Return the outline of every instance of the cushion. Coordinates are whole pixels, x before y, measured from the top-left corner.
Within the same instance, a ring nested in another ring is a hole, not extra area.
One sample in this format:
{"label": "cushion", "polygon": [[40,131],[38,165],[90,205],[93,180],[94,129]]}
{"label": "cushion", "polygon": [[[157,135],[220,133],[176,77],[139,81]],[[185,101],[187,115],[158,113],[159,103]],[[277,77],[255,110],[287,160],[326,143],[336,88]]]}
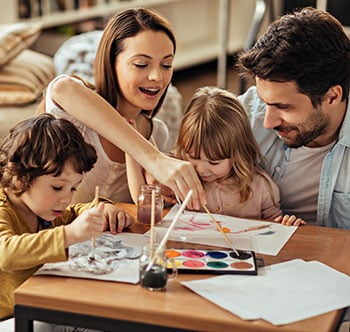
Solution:
{"label": "cushion", "polygon": [[0,24],[0,67],[6,64],[15,57],[22,51],[32,45],[39,36],[41,29],[41,24],[37,23],[15,23],[11,24]]}
{"label": "cushion", "polygon": [[30,50],[24,50],[6,66],[0,67],[0,106],[7,105],[24,105],[36,101],[48,84],[56,75],[52,58],[41,53]]}
{"label": "cushion", "polygon": [[103,31],[101,30],[95,30],[73,36],[64,42],[56,52],[53,58],[56,71],[58,75],[63,74],[71,75],[75,74],[88,81],[93,82],[93,65],[98,47]]}

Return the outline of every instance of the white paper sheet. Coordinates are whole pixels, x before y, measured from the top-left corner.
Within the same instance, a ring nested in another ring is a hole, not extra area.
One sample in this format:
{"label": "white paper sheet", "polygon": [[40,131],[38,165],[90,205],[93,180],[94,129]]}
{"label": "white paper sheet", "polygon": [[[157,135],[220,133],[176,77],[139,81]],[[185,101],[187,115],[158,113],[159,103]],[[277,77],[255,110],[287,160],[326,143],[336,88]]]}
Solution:
{"label": "white paper sheet", "polygon": [[338,309],[344,308],[350,305],[350,277],[331,268],[317,261],[305,262],[301,260],[293,260],[284,263],[259,269],[259,276],[241,276],[227,275],[206,279],[182,282],[182,284],[212,302],[244,319],[263,319],[275,325],[287,324]]}
{"label": "white paper sheet", "polygon": [[138,259],[142,245],[149,241],[143,234],[125,233],[120,233],[116,235],[106,232],[100,237],[96,239],[96,248],[95,252],[97,261],[108,261],[113,269],[112,273],[98,274],[74,270],[71,266],[72,261],[77,254],[88,255],[91,249],[91,241],[75,244],[69,248],[69,261],[45,264],[34,274],[39,275],[49,275],[66,276],[93,279],[131,283],[135,284],[139,282],[139,264]]}
{"label": "white paper sheet", "polygon": [[[281,249],[296,230],[297,226],[285,226],[277,223],[238,218],[216,214],[212,214],[215,218],[227,232],[226,234],[233,244],[236,249],[251,250],[262,254],[273,255],[277,255]],[[169,239],[186,242],[204,244],[225,247],[228,245],[223,238],[222,234],[218,231],[208,215],[204,213],[195,212],[186,210],[180,217],[173,230],[170,235]],[[164,217],[162,222],[157,224],[155,228],[157,236],[163,236],[178,210],[179,206],[175,205],[168,214]],[[254,229],[254,228],[264,227],[266,228]],[[146,233],[147,237],[150,234]]]}

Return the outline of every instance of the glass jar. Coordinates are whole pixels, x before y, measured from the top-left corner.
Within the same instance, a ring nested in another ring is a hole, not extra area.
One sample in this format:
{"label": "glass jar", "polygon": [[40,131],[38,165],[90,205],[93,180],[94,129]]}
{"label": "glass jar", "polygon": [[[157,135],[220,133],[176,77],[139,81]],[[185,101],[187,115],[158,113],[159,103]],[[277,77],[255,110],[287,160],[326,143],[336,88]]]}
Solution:
{"label": "glass jar", "polygon": [[139,259],[139,268],[140,284],[142,287],[151,291],[162,291],[166,289],[167,281],[175,279],[177,275],[177,268],[175,260],[171,258],[168,259],[166,255],[166,251],[164,247],[159,247],[158,243],[153,245],[155,246],[151,249],[149,244],[147,244],[142,247],[142,251],[141,255]]}
{"label": "glass jar", "polygon": [[164,203],[163,205],[163,199],[161,194],[161,190],[160,186],[154,185],[142,185],[141,187],[140,194],[138,198],[138,204],[137,217],[138,221],[144,224],[151,224],[152,202],[152,190],[155,194],[155,223],[162,221]]}

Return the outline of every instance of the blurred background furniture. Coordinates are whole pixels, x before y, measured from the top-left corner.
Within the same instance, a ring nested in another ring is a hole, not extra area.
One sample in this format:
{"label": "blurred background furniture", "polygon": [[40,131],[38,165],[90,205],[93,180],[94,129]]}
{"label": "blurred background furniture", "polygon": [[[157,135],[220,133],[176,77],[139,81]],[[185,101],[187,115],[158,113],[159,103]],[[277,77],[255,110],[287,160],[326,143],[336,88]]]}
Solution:
{"label": "blurred background furniture", "polygon": [[320,9],[325,10],[329,12],[333,15],[341,22],[344,27],[345,31],[350,38],[350,1],[348,0],[317,0],[316,3],[316,7]]}
{"label": "blurred background furniture", "polygon": [[[41,28],[40,34],[25,47],[44,55],[53,58],[64,42],[73,37],[91,30],[102,29],[110,16],[123,9],[135,6],[142,6],[151,7],[157,10],[171,22],[177,37],[177,51],[174,64],[175,73],[203,65],[204,71],[211,70],[206,64],[217,60],[219,52],[220,24],[221,24],[220,11],[221,0],[130,0],[126,1],[110,0],[27,0],[2,0],[2,9],[0,13],[0,24],[10,26],[17,23],[30,24],[40,24]],[[228,31],[225,48],[224,60],[227,55],[233,54],[241,49],[250,26],[251,20],[255,10],[255,1],[235,0],[226,14],[228,18]],[[26,103],[0,105],[0,137],[4,136],[12,125],[19,120],[34,115],[37,100]],[[24,3],[31,4],[30,13],[24,12],[22,7]],[[82,3],[82,8],[73,8],[73,3]],[[65,9],[54,5],[55,3],[64,3]],[[174,100],[177,106],[178,99],[173,99],[165,104],[170,105]],[[169,92],[177,93],[174,89],[170,87]],[[175,119],[169,119],[172,123],[177,125]],[[41,4],[40,9],[33,4]]]}
{"label": "blurred background furniture", "polygon": [[[0,23],[27,22],[40,22],[44,30],[34,45],[38,51],[53,56],[62,43],[62,38],[69,38],[57,32],[63,31],[75,34],[102,28],[110,16],[124,9],[136,6],[153,7],[169,20],[174,28],[177,39],[177,52],[174,64],[175,71],[217,59],[219,50],[218,42],[220,18],[219,12],[221,0],[130,0],[126,1],[110,0],[32,0],[28,1],[18,0],[2,0],[2,10],[0,14]],[[255,1],[234,0],[227,15],[229,16],[229,31],[227,49],[231,54],[241,49],[249,28],[251,19],[255,9]],[[40,9],[32,5],[29,13],[21,13],[21,7],[23,3],[41,3]],[[72,3],[79,3],[81,7],[74,9]],[[65,3],[60,8],[52,3]]]}

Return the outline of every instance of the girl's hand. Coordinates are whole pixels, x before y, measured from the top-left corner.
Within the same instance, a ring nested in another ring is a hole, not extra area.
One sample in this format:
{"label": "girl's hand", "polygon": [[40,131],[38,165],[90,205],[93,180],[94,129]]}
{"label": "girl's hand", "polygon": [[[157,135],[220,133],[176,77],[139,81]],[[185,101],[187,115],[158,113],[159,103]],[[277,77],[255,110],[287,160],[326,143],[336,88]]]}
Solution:
{"label": "girl's hand", "polygon": [[164,202],[168,205],[173,205],[177,203],[176,197],[173,191],[169,188],[165,186],[161,185],[160,184],[161,188],[161,192]]}
{"label": "girl's hand", "polygon": [[65,246],[68,247],[73,244],[86,241],[94,237],[98,237],[102,235],[104,227],[104,203],[99,203],[98,207],[94,207],[85,211],[81,214],[71,223],[65,226]]}
{"label": "girl's hand", "polygon": [[119,233],[123,231],[123,229],[128,227],[132,225],[134,221],[134,218],[129,214],[123,210],[119,209],[116,205],[106,203],[105,206],[103,216],[104,224],[103,231],[108,230],[113,234]]}
{"label": "girl's hand", "polygon": [[307,223],[307,222],[300,218],[298,218],[294,215],[288,216],[290,215],[283,215],[285,216],[280,216],[275,219],[275,222],[281,223],[281,224],[289,226],[293,225],[294,226],[306,225]]}

